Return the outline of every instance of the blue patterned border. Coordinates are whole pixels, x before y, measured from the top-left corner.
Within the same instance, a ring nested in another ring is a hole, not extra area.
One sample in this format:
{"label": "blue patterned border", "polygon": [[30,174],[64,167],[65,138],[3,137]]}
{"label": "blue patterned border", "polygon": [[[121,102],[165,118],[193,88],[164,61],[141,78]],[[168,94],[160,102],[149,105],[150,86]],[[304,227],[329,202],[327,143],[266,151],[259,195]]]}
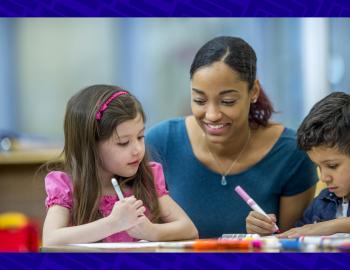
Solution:
{"label": "blue patterned border", "polygon": [[[245,1],[239,0],[91,0],[0,0],[0,16],[7,17],[331,17],[343,17],[350,16],[350,2],[345,0],[330,1],[318,0],[286,0],[282,1],[276,0]],[[212,268],[221,269],[300,269],[326,269],[329,264],[335,269],[350,270],[350,254],[342,253],[250,253],[244,254],[238,253],[119,253],[95,254],[69,253],[0,253],[0,269],[116,269],[173,269],[208,269]]]}
{"label": "blue patterned border", "polygon": [[13,17],[103,17],[331,17],[344,17],[350,15],[350,2],[346,0],[334,0],[330,1],[318,0],[286,0],[282,1],[278,0],[258,0],[254,1],[230,0],[0,0],[0,16]]}
{"label": "blue patterned border", "polygon": [[141,269],[145,270],[172,269],[218,269],[222,270],[227,269],[297,269],[301,270],[306,269],[328,269],[327,265],[333,269],[340,269],[344,270],[349,269],[350,253],[98,253],[2,253],[0,256],[0,269],[87,269],[98,269],[102,270],[107,269]]}

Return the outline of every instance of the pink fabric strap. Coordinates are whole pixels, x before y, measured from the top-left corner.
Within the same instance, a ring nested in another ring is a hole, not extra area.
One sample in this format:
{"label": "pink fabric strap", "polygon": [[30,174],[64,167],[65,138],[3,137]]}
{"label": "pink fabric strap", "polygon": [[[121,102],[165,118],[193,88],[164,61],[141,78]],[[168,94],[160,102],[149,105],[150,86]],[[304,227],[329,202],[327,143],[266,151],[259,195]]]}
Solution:
{"label": "pink fabric strap", "polygon": [[124,91],[120,91],[111,95],[100,107],[96,114],[96,119],[97,121],[101,120],[103,113],[108,107],[108,106],[113,100],[122,95],[128,94],[128,92]]}

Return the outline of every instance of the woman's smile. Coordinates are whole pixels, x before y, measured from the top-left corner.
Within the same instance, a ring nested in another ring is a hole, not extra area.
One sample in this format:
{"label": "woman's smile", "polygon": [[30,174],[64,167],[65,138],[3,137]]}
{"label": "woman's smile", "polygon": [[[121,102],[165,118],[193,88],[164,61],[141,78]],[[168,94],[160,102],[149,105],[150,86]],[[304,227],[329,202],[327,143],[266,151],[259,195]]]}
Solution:
{"label": "woman's smile", "polygon": [[221,135],[227,132],[227,131],[231,125],[232,124],[227,123],[223,124],[211,124],[203,122],[203,125],[206,132],[207,133],[211,135],[217,135],[215,136]]}

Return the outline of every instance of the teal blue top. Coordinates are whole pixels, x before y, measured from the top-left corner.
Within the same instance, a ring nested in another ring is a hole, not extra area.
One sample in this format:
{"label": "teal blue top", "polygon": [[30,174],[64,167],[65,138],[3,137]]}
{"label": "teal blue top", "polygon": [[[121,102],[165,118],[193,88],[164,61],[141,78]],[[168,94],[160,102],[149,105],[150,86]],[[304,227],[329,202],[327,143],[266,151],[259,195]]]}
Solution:
{"label": "teal blue top", "polygon": [[251,208],[235,193],[234,188],[239,185],[255,200],[266,213],[275,213],[278,219],[279,207],[279,200],[281,196],[293,196],[306,190],[317,182],[317,176],[315,166],[304,152],[297,149],[294,131],[286,127],[280,137],[263,159],[243,172],[227,176],[227,186],[221,185],[221,175],[208,168],[194,156],[185,125],[185,118],[177,118],[162,122],[151,128],[146,135],[146,144],[153,160],[162,163],[165,175],[166,183],[171,197],[182,207],[192,220],[198,229],[201,238],[218,237],[225,233],[246,233],[245,220]]}

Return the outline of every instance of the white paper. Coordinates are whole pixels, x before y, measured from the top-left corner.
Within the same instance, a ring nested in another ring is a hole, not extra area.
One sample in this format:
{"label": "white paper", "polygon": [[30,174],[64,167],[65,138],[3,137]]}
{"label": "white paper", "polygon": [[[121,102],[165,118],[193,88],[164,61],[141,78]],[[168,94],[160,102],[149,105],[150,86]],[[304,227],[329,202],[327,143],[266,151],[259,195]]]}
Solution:
{"label": "white paper", "polygon": [[99,243],[77,244],[69,244],[69,247],[70,246],[99,249],[135,249],[156,248],[184,248],[189,247],[193,245],[194,241],[185,241],[163,242],[149,242],[141,241],[139,242],[131,242],[109,243]]}

